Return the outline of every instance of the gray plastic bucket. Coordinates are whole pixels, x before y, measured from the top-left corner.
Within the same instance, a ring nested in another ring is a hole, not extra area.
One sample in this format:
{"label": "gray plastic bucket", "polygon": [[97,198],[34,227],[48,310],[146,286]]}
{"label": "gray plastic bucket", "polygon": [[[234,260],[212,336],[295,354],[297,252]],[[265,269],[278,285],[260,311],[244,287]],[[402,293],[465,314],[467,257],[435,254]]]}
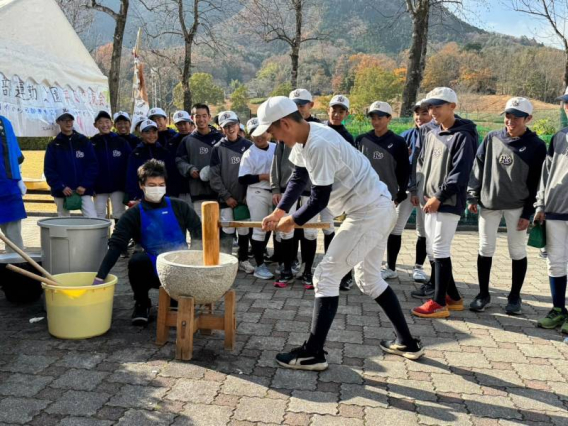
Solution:
{"label": "gray plastic bucket", "polygon": [[41,231],[42,266],[52,274],[75,272],[97,272],[108,248],[108,238],[111,221],[106,219],[75,217],[46,218],[38,221]]}

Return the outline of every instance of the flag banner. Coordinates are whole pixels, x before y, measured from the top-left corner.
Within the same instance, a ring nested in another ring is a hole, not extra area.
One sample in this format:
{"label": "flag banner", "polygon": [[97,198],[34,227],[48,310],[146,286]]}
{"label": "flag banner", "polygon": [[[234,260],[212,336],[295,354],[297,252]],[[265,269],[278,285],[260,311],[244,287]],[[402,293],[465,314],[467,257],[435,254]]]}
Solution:
{"label": "flag banner", "polygon": [[138,32],[136,44],[133,50],[134,65],[133,86],[133,93],[134,105],[132,119],[131,132],[134,132],[135,126],[139,122],[141,117],[146,117],[149,110],[149,106],[143,69],[143,65],[139,56],[139,52],[141,29],[139,29]]}

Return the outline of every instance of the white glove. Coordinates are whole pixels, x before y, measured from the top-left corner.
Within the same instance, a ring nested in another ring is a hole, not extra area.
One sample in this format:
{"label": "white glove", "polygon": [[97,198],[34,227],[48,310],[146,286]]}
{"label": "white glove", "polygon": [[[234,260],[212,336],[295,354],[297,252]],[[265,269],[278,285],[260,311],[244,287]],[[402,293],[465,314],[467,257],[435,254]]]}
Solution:
{"label": "white glove", "polygon": [[22,196],[24,196],[27,192],[27,188],[23,180],[19,180],[18,182],[18,186],[21,192]]}

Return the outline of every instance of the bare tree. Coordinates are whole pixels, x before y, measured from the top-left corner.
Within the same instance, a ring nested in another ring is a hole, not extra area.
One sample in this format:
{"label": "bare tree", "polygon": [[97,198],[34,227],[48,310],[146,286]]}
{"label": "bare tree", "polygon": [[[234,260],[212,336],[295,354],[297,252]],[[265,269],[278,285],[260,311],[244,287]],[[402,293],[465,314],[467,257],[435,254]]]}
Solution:
{"label": "bare tree", "polygon": [[194,47],[198,45],[205,45],[218,52],[221,42],[215,37],[214,24],[223,12],[218,0],[139,0],[144,7],[155,14],[157,18],[153,23],[144,25],[146,32],[152,39],[161,39],[167,43],[179,38],[183,40],[183,52],[181,56],[179,49],[170,49],[156,48],[152,49],[152,53],[163,60],[169,61],[176,66],[180,74],[183,96],[183,105],[185,110],[190,111],[192,104],[192,95],[189,83],[192,74]]}
{"label": "bare tree", "polygon": [[563,76],[564,87],[568,87],[568,31],[566,28],[566,24],[568,17],[568,0],[510,0],[510,4],[513,10],[534,16],[548,24],[556,37],[563,47],[565,55],[564,78]]}
{"label": "bare tree", "polygon": [[[242,23],[247,26],[248,30],[258,36],[264,41],[268,43],[279,41],[285,43],[290,47],[291,69],[290,82],[293,87],[297,87],[300,50],[302,44],[312,41],[327,39],[328,34],[321,32],[317,30],[317,6],[321,4],[316,0],[240,0],[243,7],[240,16]],[[311,30],[303,29],[306,22]]]}
{"label": "bare tree", "polygon": [[85,7],[87,0],[57,0],[57,2],[77,34],[81,34],[89,29],[94,21],[94,17],[92,11],[86,9]]}
{"label": "bare tree", "polygon": [[115,29],[113,39],[113,47],[111,60],[111,64],[109,72],[109,86],[111,110],[116,111],[118,106],[119,94],[119,86],[121,62],[123,40],[129,8],[129,0],[120,0],[120,7],[118,12],[102,4],[96,0],[91,0],[85,4],[86,9],[91,9],[105,13],[115,20]]}

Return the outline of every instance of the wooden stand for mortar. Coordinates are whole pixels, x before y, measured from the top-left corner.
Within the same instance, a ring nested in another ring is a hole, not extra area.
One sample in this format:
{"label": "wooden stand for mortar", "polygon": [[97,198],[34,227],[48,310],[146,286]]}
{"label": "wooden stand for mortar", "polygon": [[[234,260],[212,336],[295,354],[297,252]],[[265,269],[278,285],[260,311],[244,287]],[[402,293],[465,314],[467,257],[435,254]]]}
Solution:
{"label": "wooden stand for mortar", "polygon": [[[225,334],[224,348],[228,350],[234,350],[236,334],[236,295],[234,290],[230,290],[224,295],[225,309],[224,316],[213,315],[214,304],[204,305],[208,313],[203,313],[196,317],[194,297],[179,297],[177,311],[170,308],[171,298],[161,286],[159,293],[159,302],[157,324],[157,335],[156,344],[162,346],[168,341],[169,327],[176,327],[176,360],[191,360],[193,349],[193,335],[197,330],[206,335],[211,334],[212,330],[223,330]],[[219,264],[219,204],[215,202],[204,202],[202,206],[202,223],[203,255],[204,265],[211,266]]]}

